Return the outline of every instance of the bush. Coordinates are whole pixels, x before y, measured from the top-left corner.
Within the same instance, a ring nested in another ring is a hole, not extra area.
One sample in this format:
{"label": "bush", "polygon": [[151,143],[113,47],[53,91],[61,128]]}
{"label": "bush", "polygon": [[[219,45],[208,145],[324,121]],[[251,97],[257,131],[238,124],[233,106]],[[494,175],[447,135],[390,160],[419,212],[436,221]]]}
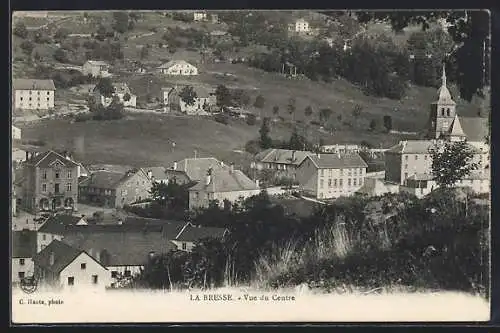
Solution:
{"label": "bush", "polygon": [[79,113],[75,115],[74,120],[76,122],[84,122],[92,119],[92,115],[88,113]]}
{"label": "bush", "polygon": [[214,118],[215,121],[220,123],[226,125],[229,123],[228,117],[226,115],[222,114],[216,114]]}
{"label": "bush", "polygon": [[251,140],[247,142],[245,146],[245,151],[253,155],[254,155],[260,152],[261,148],[260,147],[259,141],[255,140]]}
{"label": "bush", "polygon": [[251,126],[257,125],[256,124],[256,116],[254,114],[250,114],[247,116],[246,123]]}

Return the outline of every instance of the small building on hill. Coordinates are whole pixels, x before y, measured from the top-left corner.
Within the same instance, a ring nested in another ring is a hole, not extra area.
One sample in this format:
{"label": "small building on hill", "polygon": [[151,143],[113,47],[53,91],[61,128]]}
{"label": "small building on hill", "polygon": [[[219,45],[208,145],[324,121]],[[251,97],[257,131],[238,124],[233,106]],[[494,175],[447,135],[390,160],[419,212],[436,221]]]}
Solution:
{"label": "small building on hill", "polygon": [[111,75],[109,72],[109,68],[110,68],[109,64],[103,61],[92,60],[89,60],[83,65],[82,69],[82,73],[85,75],[90,75],[94,77],[110,77]]}
{"label": "small building on hill", "polygon": [[193,104],[188,104],[182,99],[181,94],[183,87],[178,87],[169,92],[168,96],[168,100],[170,105],[170,110],[179,111],[188,115],[209,115],[211,110],[216,104],[216,100],[215,91],[199,86],[192,86],[193,89],[196,95],[194,99]]}
{"label": "small building on hill", "polygon": [[191,76],[198,75],[198,68],[184,60],[172,60],[168,62],[161,65],[157,69],[160,74],[171,75],[176,75]]}
{"label": "small building on hill", "polygon": [[132,93],[130,89],[126,83],[113,83],[114,91],[113,95],[109,97],[102,95],[97,88],[97,85],[92,92],[97,101],[106,107],[110,105],[114,98],[118,98],[119,102],[123,104],[126,107],[136,107],[137,96]]}

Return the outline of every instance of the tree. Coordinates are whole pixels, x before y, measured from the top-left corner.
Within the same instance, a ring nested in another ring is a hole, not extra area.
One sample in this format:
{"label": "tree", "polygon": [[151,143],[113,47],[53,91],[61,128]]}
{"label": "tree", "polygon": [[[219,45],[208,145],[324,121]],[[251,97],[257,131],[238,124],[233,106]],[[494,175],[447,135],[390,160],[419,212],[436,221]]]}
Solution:
{"label": "tree", "polygon": [[444,187],[451,187],[466,176],[470,174],[470,172],[479,168],[479,163],[473,162],[474,153],[471,146],[465,141],[460,141],[458,142],[446,142],[443,144],[437,144],[433,147],[430,150],[432,161],[432,172],[434,179],[439,186]]}
{"label": "tree", "polygon": [[361,113],[363,109],[364,108],[360,105],[356,105],[353,109],[352,112],[353,117],[357,120],[361,114]]}
{"label": "tree", "polygon": [[262,95],[258,95],[255,100],[254,104],[253,105],[254,107],[259,109],[263,109],[265,104],[265,99]]}
{"label": "tree", "polygon": [[61,48],[58,48],[54,53],[53,58],[59,62],[64,63],[68,62],[68,56],[66,51]]}
{"label": "tree", "polygon": [[331,109],[327,108],[323,109],[321,109],[319,114],[320,118],[320,123],[323,124],[327,122],[331,116],[333,112]]}
{"label": "tree", "polygon": [[291,97],[288,102],[287,109],[290,115],[292,115],[292,121],[294,121],[295,115],[296,106],[296,102],[295,98]]}
{"label": "tree", "polygon": [[24,53],[29,56],[31,55],[34,48],[34,44],[30,41],[26,40],[22,42],[20,46]]}
{"label": "tree", "polygon": [[310,105],[306,107],[304,111],[305,115],[308,117],[310,117],[312,115],[313,111],[311,106]]}
{"label": "tree", "polygon": [[388,133],[389,132],[392,130],[392,117],[388,115],[385,115],[383,118],[383,123],[384,127]]}
{"label": "tree", "polygon": [[197,97],[197,95],[193,87],[191,86],[185,86],[181,91],[179,94],[179,95],[181,99],[186,105],[191,106],[195,104],[195,100]]}
{"label": "tree", "polygon": [[128,92],[124,94],[123,99],[126,103],[127,102],[130,101],[131,97],[131,96]]}
{"label": "tree", "polygon": [[152,187],[150,191],[151,197],[155,203],[161,206],[164,206],[170,209],[184,210],[188,208],[188,199],[189,197],[187,189],[185,185],[178,184],[175,182],[168,182],[168,184],[156,182],[154,182]]}
{"label": "tree", "polygon": [[295,150],[308,150],[312,148],[310,143],[308,142],[306,138],[298,133],[297,128],[294,128],[294,129],[291,135],[288,146],[288,149]]}
{"label": "tree", "polygon": [[100,78],[96,86],[96,88],[99,92],[99,93],[105,97],[110,97],[114,95],[115,89],[110,78]]}
{"label": "tree", "polygon": [[247,116],[246,123],[251,126],[252,126],[256,124],[256,116],[254,114],[250,114]]}
{"label": "tree", "polygon": [[64,28],[59,28],[54,35],[54,37],[55,41],[59,43],[63,41],[69,34],[69,32],[68,30]]}
{"label": "tree", "polygon": [[279,113],[279,106],[275,105],[274,107],[273,105],[273,113],[276,117]]}
{"label": "tree", "polygon": [[142,47],[140,51],[140,59],[142,60],[148,57],[149,55],[149,49],[146,47]]}
{"label": "tree", "polygon": [[229,89],[224,85],[218,85],[215,92],[216,96],[216,100],[217,106],[222,107],[230,106],[231,104],[231,95]]}
{"label": "tree", "polygon": [[460,89],[460,94],[462,98],[470,102],[475,94],[482,96],[484,87],[490,84],[489,76],[490,60],[490,15],[488,11],[484,10],[467,10],[463,11],[405,11],[389,12],[385,11],[367,12],[357,12],[357,17],[360,23],[366,23],[373,20],[382,20],[391,24],[394,31],[401,31],[410,24],[416,24],[421,26],[423,30],[427,30],[432,22],[434,22],[438,19],[445,19],[449,25],[448,30],[454,41],[457,46],[456,52],[449,51],[446,61],[456,61],[458,73],[458,77],[457,82]]}
{"label": "tree", "polygon": [[248,106],[250,103],[250,97],[246,91],[242,89],[234,89],[232,95],[232,99],[235,105],[242,106]]}
{"label": "tree", "polygon": [[14,35],[24,39],[25,38],[28,36],[28,31],[24,23],[20,22],[17,22],[13,30]]}
{"label": "tree", "polygon": [[266,117],[263,121],[261,127],[259,131],[260,135],[260,147],[264,149],[270,148],[272,144],[272,140],[269,135],[270,131],[269,123],[270,119]]}
{"label": "tree", "polygon": [[375,118],[374,120],[373,118],[370,122],[369,127],[370,131],[374,131],[376,129],[377,125]]}
{"label": "tree", "polygon": [[123,12],[113,12],[113,29],[119,33],[124,33],[128,30],[129,24],[129,17],[127,13]]}

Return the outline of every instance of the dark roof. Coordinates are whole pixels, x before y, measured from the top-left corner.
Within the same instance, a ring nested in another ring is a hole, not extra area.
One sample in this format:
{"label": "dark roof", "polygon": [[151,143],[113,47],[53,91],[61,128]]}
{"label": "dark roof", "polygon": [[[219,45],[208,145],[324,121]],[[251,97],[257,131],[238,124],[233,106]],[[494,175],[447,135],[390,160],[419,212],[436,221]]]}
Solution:
{"label": "dark roof", "polygon": [[167,177],[166,174],[166,168],[161,166],[157,167],[149,167],[143,168],[146,173],[152,172],[151,173],[153,178],[156,179],[164,179]]}
{"label": "dark roof", "polygon": [[366,162],[364,161],[358,153],[351,152],[343,154],[328,154],[310,155],[305,158],[309,158],[317,168],[330,168],[334,169],[339,168],[366,168],[367,166]]}
{"label": "dark roof", "polygon": [[51,166],[58,161],[65,167],[77,167],[78,165],[77,163],[52,150],[51,150],[38,154],[26,162],[28,164],[43,168],[46,168]]}
{"label": "dark roof", "polygon": [[13,90],[56,90],[55,87],[53,80],[28,79],[14,79],[13,82]]}
{"label": "dark roof", "polygon": [[96,171],[91,173],[87,178],[82,180],[79,184],[79,186],[90,187],[105,189],[115,189],[125,180],[129,178],[132,174],[103,170],[99,170],[101,171]]}
{"label": "dark roof", "polygon": [[43,233],[57,234],[62,235],[65,233],[68,226],[75,225],[83,218],[75,216],[66,214],[59,214],[49,217],[45,222],[38,230],[38,232]]}
{"label": "dark roof", "polygon": [[[53,240],[51,243],[40,252],[34,256],[33,260],[35,264],[39,266],[49,270],[57,274],[59,273],[82,253],[83,251],[73,247],[67,244],[57,240]],[[52,266],[50,263],[50,257],[52,253],[54,256],[54,262]]]}
{"label": "dark roof", "polygon": [[461,127],[463,131],[466,136],[468,141],[485,141],[485,137],[489,136],[489,131],[488,118],[476,117],[459,117]]}
{"label": "dark roof", "polygon": [[24,230],[20,231],[14,231],[12,235],[12,258],[32,258],[36,254],[37,250],[37,235],[36,231],[32,230]]}
{"label": "dark roof", "polygon": [[[94,232],[82,234],[74,234],[66,236],[63,241],[80,250],[84,250],[95,259],[105,266],[143,265],[147,263],[148,255],[152,252],[159,254],[165,253],[176,249],[175,245],[161,233],[157,232]],[[103,255],[104,250],[107,255]]]}
{"label": "dark roof", "polygon": [[251,190],[260,190],[256,183],[246,176],[243,172],[236,170],[219,169],[217,170],[213,170],[211,175],[210,182],[207,186],[206,181],[206,177],[188,190],[193,191],[204,191],[213,193],[222,192],[242,191]]}
{"label": "dark roof", "polygon": [[206,158],[188,158],[181,160],[177,162],[177,168],[168,169],[168,171],[177,171],[184,172],[191,181],[198,181],[204,179],[209,168],[216,169],[229,169],[229,167],[216,159],[217,158],[210,157]]}
{"label": "dark roof", "polygon": [[[432,147],[441,145],[447,141],[437,140],[404,140],[406,141],[401,141],[386,151],[386,153],[409,154],[429,154]],[[475,153],[481,153],[480,149],[468,144],[468,148]]]}
{"label": "dark roof", "polygon": [[[261,162],[270,163],[275,163],[296,165],[300,165],[307,156],[315,154],[309,151],[304,151],[296,150],[298,151],[283,149],[277,149],[271,148],[265,150],[261,152],[254,157]],[[295,153],[294,159],[291,158]]]}
{"label": "dark roof", "polygon": [[228,230],[224,228],[208,227],[198,227],[189,225],[185,227],[182,231],[176,238],[175,240],[184,241],[194,242],[202,239],[209,238],[218,238],[218,239],[222,238],[227,231]]}

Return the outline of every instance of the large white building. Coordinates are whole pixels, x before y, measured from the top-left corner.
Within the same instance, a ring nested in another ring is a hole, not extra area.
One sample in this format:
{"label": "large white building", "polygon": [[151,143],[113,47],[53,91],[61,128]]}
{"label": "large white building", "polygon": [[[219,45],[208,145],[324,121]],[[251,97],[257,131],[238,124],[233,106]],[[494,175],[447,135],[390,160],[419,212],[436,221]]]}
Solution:
{"label": "large white building", "polygon": [[53,80],[23,79],[13,79],[13,95],[14,99],[13,104],[16,109],[37,110],[46,110],[54,108],[55,91],[56,89]]}
{"label": "large white building", "polygon": [[171,75],[178,75],[189,76],[198,75],[198,69],[191,64],[183,60],[172,60],[160,66],[157,69],[160,74]]}
{"label": "large white building", "polygon": [[307,194],[320,199],[326,199],[335,198],[343,196],[349,196],[357,192],[363,186],[366,173],[367,165],[365,161],[356,153],[339,154],[324,154],[308,155],[297,169],[296,178],[299,182],[301,190]]}

